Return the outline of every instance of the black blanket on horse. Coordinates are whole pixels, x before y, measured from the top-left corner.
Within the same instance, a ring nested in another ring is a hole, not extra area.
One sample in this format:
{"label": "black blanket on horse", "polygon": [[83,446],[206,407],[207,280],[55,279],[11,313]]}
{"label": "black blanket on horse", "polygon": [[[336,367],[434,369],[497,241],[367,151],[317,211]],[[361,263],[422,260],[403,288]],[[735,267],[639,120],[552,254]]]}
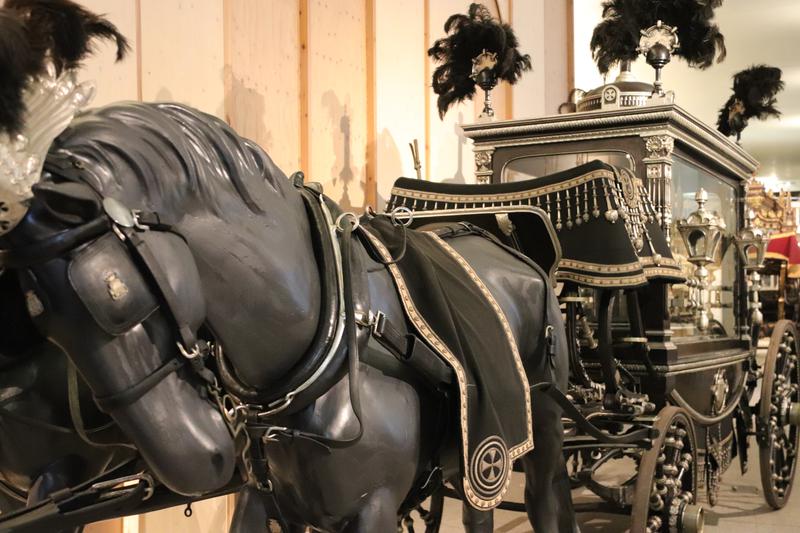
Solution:
{"label": "black blanket on horse", "polygon": [[532,420],[529,385],[514,336],[503,312],[485,285],[461,256],[437,232],[408,230],[396,227],[384,216],[366,221],[367,236],[384,262],[394,261],[389,267],[408,319],[414,329],[453,369],[458,382],[458,408],[462,445],[462,472],[464,492],[470,504],[478,509],[490,509],[499,504],[508,486],[512,462],[533,448]]}

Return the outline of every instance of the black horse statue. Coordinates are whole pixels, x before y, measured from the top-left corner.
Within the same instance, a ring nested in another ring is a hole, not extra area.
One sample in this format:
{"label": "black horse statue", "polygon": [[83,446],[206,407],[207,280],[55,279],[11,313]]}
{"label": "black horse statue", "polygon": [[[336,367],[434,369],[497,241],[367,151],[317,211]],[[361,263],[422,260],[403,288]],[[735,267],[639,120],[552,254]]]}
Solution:
{"label": "black horse statue", "polygon": [[[4,122],[9,168],[28,160],[21,179],[3,177],[0,251],[3,329],[0,359],[0,492],[7,496],[3,511],[62,501],[88,482],[132,460],[142,465],[151,486],[191,500],[240,489],[232,531],[265,531],[271,518],[291,531],[395,532],[401,515],[443,480],[461,488],[456,470],[439,468],[459,447],[449,403],[427,378],[374,341],[372,310],[394,326],[402,339],[415,337],[387,264],[360,238],[348,239],[354,222],[318,191],[282,174],[264,151],[219,120],[182,105],[124,103],[74,115],[86,102],[89,88],[74,81],[74,62],[59,61],[61,49],[53,44],[48,53],[58,67],[36,71],[20,104],[26,107],[25,120]],[[560,322],[551,337],[544,335],[545,317],[561,316],[548,279],[535,267],[474,231],[447,240],[475,271],[504,314],[531,383],[550,382],[563,389],[567,381],[566,339]],[[526,476],[525,506],[536,532],[572,531],[576,529],[562,452],[561,409],[548,395],[532,392],[535,449],[519,458]],[[464,505],[463,519],[467,532],[492,532],[492,512]],[[23,25],[37,19],[41,2],[13,1]],[[17,523],[40,528],[43,523],[16,511]],[[82,519],[61,517],[60,525],[79,526]],[[266,428],[253,443],[251,426]],[[76,12],[96,25],[98,18],[81,10]],[[55,2],[62,9],[81,9],[69,2]],[[236,483],[238,467],[248,483]],[[106,27],[99,35],[121,37]],[[24,134],[28,143],[9,140]],[[61,32],[56,24],[41,31]]]}

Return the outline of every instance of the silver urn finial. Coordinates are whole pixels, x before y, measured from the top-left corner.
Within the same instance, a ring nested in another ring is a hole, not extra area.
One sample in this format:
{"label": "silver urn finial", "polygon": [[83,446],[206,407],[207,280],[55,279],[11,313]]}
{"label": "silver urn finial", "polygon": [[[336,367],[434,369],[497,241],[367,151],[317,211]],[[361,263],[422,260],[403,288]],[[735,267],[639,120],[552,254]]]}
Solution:
{"label": "silver urn finial", "polygon": [[677,34],[677,28],[664,24],[659,20],[655,25],[641,31],[641,35],[637,51],[645,56],[647,63],[655,69],[655,78],[652,96],[665,97],[661,76],[662,68],[671,61],[672,53],[679,48],[679,42]]}
{"label": "silver urn finial", "polygon": [[495,70],[497,63],[497,54],[484,49],[481,54],[472,59],[472,71],[470,76],[481,89],[483,89],[485,95],[484,102],[484,107],[479,118],[487,120],[492,120],[495,115],[491,100],[491,90],[495,88],[498,82],[497,76]]}

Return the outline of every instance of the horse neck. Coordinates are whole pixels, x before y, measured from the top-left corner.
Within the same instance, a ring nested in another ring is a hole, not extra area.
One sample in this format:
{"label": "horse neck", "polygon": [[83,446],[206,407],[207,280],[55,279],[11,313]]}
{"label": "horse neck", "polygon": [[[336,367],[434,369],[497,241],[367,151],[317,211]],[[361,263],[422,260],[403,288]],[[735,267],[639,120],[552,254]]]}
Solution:
{"label": "horse neck", "polygon": [[199,266],[207,308],[208,321],[224,347],[232,365],[245,384],[260,389],[278,387],[306,358],[320,324],[322,304],[320,274],[312,240],[313,230],[301,197],[295,188],[279,191],[266,186],[257,191],[257,199],[262,214],[255,214],[239,205],[239,209],[229,211],[223,219],[212,215],[185,217],[178,230],[185,235]]}

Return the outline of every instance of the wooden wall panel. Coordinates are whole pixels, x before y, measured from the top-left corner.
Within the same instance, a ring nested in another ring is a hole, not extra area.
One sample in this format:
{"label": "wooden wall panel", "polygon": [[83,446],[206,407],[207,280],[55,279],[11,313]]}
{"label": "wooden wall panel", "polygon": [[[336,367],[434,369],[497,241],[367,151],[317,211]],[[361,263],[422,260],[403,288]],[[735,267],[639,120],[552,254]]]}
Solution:
{"label": "wooden wall panel", "polygon": [[288,174],[300,168],[300,43],[299,20],[300,0],[227,0],[225,8],[226,28],[226,120],[242,135],[255,141],[264,148],[278,165]]}
{"label": "wooden wall panel", "polygon": [[84,528],[84,533],[124,533],[123,528],[123,523],[122,519],[114,519],[95,523],[89,525]]}
{"label": "wooden wall panel", "polygon": [[523,2],[517,1],[513,3],[513,26],[520,42],[521,49],[531,56],[532,70],[524,75],[513,88],[513,118],[525,118],[545,115],[546,74],[546,59],[544,41],[544,4],[546,0],[528,0]]}
{"label": "wooden wall panel", "polygon": [[570,6],[567,0],[563,0],[556,2],[544,1],[544,26],[543,43],[545,55],[545,114],[553,114],[557,113],[559,105],[567,100],[568,94],[570,89],[569,84],[573,77],[571,69],[571,63],[569,38],[572,34],[570,15]]}
{"label": "wooden wall panel", "polygon": [[224,117],[224,47],[223,0],[183,0],[179,2],[156,0],[139,0],[141,7],[141,71],[142,98],[146,101],[175,101],[190,104],[208,113]]}
{"label": "wooden wall panel", "polygon": [[231,497],[220,497],[214,499],[206,500],[192,504],[192,517],[184,517],[184,507],[176,507],[139,516],[138,533],[227,533],[233,511],[233,501]]}
{"label": "wooden wall panel", "polygon": [[381,208],[388,198],[392,184],[398,176],[416,177],[408,142],[418,139],[422,159],[424,158],[425,130],[425,95],[430,81],[425,78],[425,34],[420,15],[423,11],[425,0],[397,0],[392,2],[378,1],[376,6],[375,29],[375,73],[376,93],[375,112],[376,128],[378,203]]}
{"label": "wooden wall panel", "polygon": [[366,95],[367,91],[366,52],[365,0],[308,0],[308,77],[309,179],[324,183],[326,192],[346,210],[360,210],[364,204],[367,131]]}
{"label": "wooden wall panel", "polygon": [[110,43],[102,43],[95,46],[96,53],[85,62],[85,69],[81,75],[81,79],[91,80],[96,83],[97,91],[94,100],[91,105],[97,107],[111,103],[126,100],[136,100],[138,96],[138,77],[136,56],[138,43],[136,42],[137,32],[136,0],[85,0],[81,2],[86,8],[95,12],[104,14],[110,21],[116,25],[122,34],[126,36],[131,46],[130,54],[123,62],[115,63],[116,46]]}

